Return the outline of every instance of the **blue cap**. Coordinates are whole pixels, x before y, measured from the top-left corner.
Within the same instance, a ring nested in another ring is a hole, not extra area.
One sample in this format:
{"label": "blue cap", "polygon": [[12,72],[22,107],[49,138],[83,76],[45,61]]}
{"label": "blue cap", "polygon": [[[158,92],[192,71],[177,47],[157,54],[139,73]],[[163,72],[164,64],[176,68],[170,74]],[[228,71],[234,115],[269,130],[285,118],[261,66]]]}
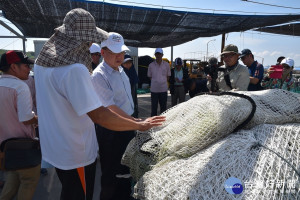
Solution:
{"label": "blue cap", "polygon": [[183,65],[183,62],[181,58],[179,57],[175,59],[175,63],[176,67],[178,65]]}
{"label": "blue cap", "polygon": [[241,55],[238,57],[241,58],[247,55],[252,54],[251,50],[249,49],[244,49],[241,51]]}

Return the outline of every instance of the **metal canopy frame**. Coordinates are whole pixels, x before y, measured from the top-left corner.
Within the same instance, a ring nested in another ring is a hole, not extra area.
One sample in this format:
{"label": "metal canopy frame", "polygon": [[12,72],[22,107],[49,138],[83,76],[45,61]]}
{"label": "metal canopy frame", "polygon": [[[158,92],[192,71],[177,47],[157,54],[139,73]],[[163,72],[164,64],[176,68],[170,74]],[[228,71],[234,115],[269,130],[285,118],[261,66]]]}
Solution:
{"label": "metal canopy frame", "polygon": [[284,35],[295,36],[300,36],[300,23],[292,23],[290,24],[280,25],[278,26],[264,27],[256,29],[254,30],[256,31],[269,33],[276,34]]}
{"label": "metal canopy frame", "polygon": [[26,48],[25,43],[27,40],[26,38],[18,33],[8,25],[4,22],[1,20],[0,21],[0,25],[1,25],[10,31],[17,36],[0,36],[0,38],[21,38],[23,42],[23,50],[24,54],[26,52]]}
{"label": "metal canopy frame", "polygon": [[127,45],[137,47],[165,47],[174,46],[202,37],[208,37],[215,36],[231,32],[238,32],[268,26],[285,23],[289,23],[300,20],[300,15],[242,15],[202,13],[140,7],[119,5],[101,2],[78,0],[15,0],[0,0],[0,8],[3,12],[3,15],[9,20],[21,31],[25,38],[31,37],[42,38],[48,38],[54,33],[54,29],[62,24],[66,13],[72,9],[77,8],[82,8],[88,10],[95,18],[97,26],[109,32],[117,32],[123,35]]}

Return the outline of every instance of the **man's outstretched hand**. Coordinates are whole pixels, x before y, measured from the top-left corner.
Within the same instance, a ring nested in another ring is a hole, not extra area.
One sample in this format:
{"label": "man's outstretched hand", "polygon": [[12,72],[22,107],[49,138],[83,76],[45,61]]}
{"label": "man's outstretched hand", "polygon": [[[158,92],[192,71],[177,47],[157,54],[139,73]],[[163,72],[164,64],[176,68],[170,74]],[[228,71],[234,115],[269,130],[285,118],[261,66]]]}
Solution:
{"label": "man's outstretched hand", "polygon": [[162,125],[162,124],[166,119],[166,117],[164,116],[152,116],[154,117],[150,117],[138,122],[139,123],[139,127],[138,130],[141,131],[145,131],[153,127]]}

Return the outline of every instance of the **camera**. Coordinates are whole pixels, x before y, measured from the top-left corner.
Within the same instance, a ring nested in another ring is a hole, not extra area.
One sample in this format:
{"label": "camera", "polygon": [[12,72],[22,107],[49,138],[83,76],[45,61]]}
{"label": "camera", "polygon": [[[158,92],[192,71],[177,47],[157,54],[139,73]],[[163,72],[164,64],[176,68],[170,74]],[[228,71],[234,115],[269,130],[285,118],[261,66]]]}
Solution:
{"label": "camera", "polygon": [[211,91],[213,92],[217,92],[218,90],[218,86],[216,82],[216,81],[218,77],[218,73],[219,69],[218,66],[218,62],[217,58],[213,57],[209,59],[208,64],[208,65],[204,67],[204,70],[205,74],[210,75],[211,79],[212,77],[211,84]]}
{"label": "camera", "polygon": [[192,68],[192,74],[198,74],[198,71],[199,69],[197,65],[193,65]]}
{"label": "camera", "polygon": [[217,79],[218,77],[218,70],[219,72],[218,67],[218,65],[212,65],[208,64],[208,65],[204,67],[204,70],[205,74],[209,75],[213,78],[211,79]]}

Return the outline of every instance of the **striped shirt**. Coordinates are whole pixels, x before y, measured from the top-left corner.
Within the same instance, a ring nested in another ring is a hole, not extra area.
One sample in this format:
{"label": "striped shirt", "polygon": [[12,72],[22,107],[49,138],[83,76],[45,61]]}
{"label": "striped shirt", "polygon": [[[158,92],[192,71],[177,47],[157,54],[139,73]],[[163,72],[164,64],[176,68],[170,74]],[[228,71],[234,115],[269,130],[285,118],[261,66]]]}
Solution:
{"label": "striped shirt", "polygon": [[0,122],[1,120],[0,127],[0,143],[7,139],[15,137],[24,137],[33,138],[35,137],[35,133],[32,125],[24,125],[22,122],[30,120],[34,117],[34,113],[32,110],[32,101],[31,94],[29,88],[25,82],[14,76],[10,75],[1,75],[0,78]]}
{"label": "striped shirt", "polygon": [[170,67],[168,63],[164,61],[159,65],[156,61],[153,61],[153,62],[149,64],[147,75],[147,76],[151,78],[151,89],[150,87],[151,92],[167,92],[168,88],[167,80],[168,76],[171,76],[171,72]]}

